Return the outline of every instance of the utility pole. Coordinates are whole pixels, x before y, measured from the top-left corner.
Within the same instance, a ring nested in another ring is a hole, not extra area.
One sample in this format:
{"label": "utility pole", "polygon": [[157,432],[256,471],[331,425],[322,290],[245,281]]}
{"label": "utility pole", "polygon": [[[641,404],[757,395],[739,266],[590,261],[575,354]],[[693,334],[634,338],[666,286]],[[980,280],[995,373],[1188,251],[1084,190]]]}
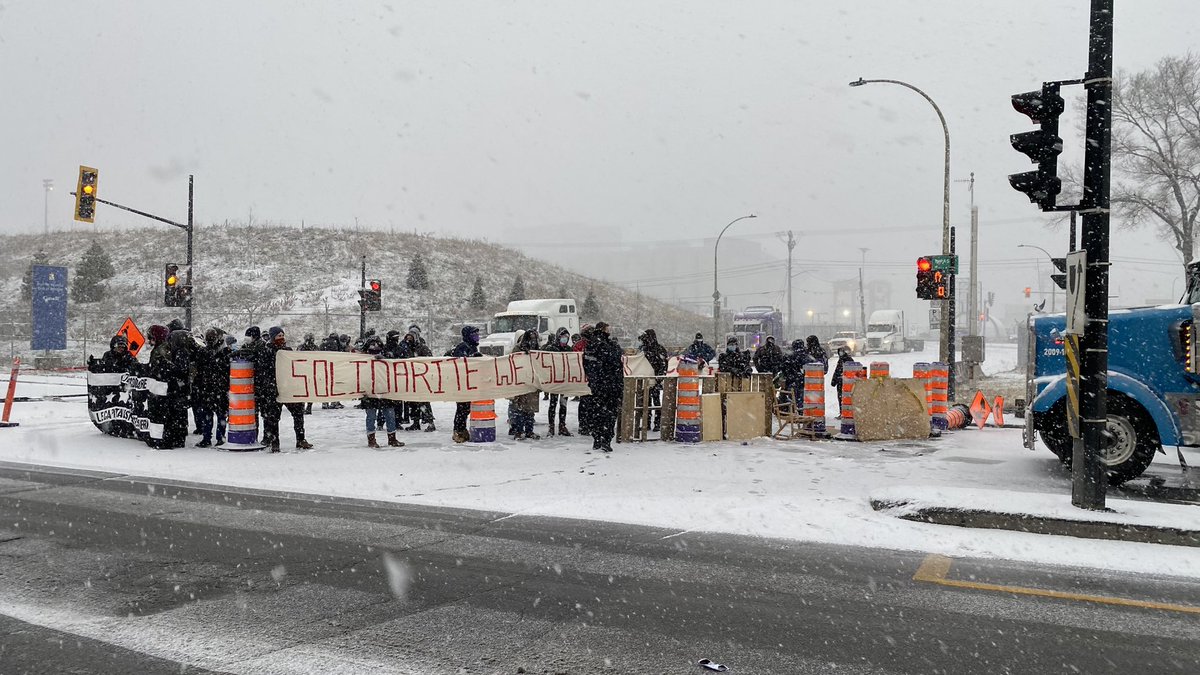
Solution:
{"label": "utility pole", "polygon": [[973,336],[978,335],[979,319],[979,309],[978,264],[978,211],[974,201],[974,191],[975,183],[974,172],[970,172],[969,179],[955,181],[962,183],[967,183],[970,196],[970,210],[971,220],[970,243],[969,294],[968,310],[969,314],[968,335]]}
{"label": "utility pole", "polygon": [[1108,355],[1109,228],[1110,190],[1113,8],[1113,0],[1091,0],[1088,70],[1083,80],[1088,95],[1085,131],[1086,149],[1082,199],[1079,211],[1083,214],[1082,246],[1086,253],[1086,276],[1084,305],[1086,320],[1081,346],[1082,358],[1080,378],[1080,429],[1082,438],[1073,441],[1072,504],[1083,509],[1101,510],[1105,508],[1106,472],[1101,456],[1107,422],[1106,399]]}
{"label": "utility pole", "polygon": [[[366,327],[366,302],[360,302],[360,329],[359,340],[365,339]],[[366,254],[361,255],[361,276],[360,289],[366,289]]]}
{"label": "utility pole", "polygon": [[[787,242],[786,240],[788,254],[787,261],[787,316],[786,337],[790,339],[794,334],[793,305],[793,250],[797,244],[792,230],[787,231]],[[785,336],[779,336],[781,343],[785,340]]]}
{"label": "utility pole", "polygon": [[866,252],[870,249],[863,247],[859,247],[861,254],[861,262],[859,270],[859,288],[860,320],[861,330],[865,340],[865,335],[867,331],[866,315],[865,308],[865,291],[864,276],[865,258]]}

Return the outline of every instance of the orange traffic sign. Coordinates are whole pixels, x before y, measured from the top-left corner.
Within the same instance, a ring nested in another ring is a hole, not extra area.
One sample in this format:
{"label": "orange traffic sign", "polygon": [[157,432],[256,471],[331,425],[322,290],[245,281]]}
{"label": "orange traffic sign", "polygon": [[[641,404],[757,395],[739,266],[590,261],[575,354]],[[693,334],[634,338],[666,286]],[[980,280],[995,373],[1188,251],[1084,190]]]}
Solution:
{"label": "orange traffic sign", "polygon": [[126,337],[129,352],[136,358],[141,349],[146,342],[142,333],[137,327],[132,318],[127,317],[122,325],[115,335]]}

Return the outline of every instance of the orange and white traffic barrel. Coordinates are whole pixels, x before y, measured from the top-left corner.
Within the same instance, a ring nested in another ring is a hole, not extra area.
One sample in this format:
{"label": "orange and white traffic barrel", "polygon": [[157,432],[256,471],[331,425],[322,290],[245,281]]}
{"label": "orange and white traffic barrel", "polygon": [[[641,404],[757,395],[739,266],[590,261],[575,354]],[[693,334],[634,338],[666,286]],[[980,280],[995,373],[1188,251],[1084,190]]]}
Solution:
{"label": "orange and white traffic barrel", "polygon": [[677,442],[696,443],[701,441],[701,410],[700,403],[701,389],[698,362],[689,358],[680,358],[677,367],[676,415],[675,434]]}
{"label": "orange and white traffic barrel", "polygon": [[809,363],[804,365],[803,406],[803,416],[809,424],[814,433],[824,434],[826,430],[825,421],[825,373],[824,366],[819,363]]}
{"label": "orange and white traffic barrel", "polygon": [[486,442],[496,442],[496,421],[495,404],[494,400],[488,400],[472,401],[469,418],[469,430],[471,442],[481,443]]}
{"label": "orange and white traffic barrel", "polygon": [[866,378],[866,368],[863,364],[853,361],[844,364],[842,375],[843,379],[842,388],[841,409],[842,418],[840,432],[842,437],[854,438],[856,434],[855,417],[855,407],[853,403],[853,393],[855,386],[855,382]]}
{"label": "orange and white traffic barrel", "polygon": [[234,358],[230,364],[229,406],[228,415],[227,442],[221,449],[232,451],[258,450],[264,447],[258,443],[257,416],[254,387],[254,366],[252,362]]}

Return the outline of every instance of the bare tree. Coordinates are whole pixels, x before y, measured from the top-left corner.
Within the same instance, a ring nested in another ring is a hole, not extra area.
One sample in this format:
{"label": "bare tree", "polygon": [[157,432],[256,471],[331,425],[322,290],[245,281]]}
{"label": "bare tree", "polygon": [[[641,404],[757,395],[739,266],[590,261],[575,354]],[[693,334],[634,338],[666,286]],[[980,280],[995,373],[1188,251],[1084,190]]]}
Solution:
{"label": "bare tree", "polygon": [[1158,229],[1160,237],[1172,243],[1185,263],[1191,261],[1194,253],[1197,217],[1200,212],[1200,56],[1190,54],[1163,58],[1151,69],[1135,74],[1121,74],[1114,85],[1112,158],[1114,177],[1111,192],[1111,204],[1129,227],[1151,224]]}

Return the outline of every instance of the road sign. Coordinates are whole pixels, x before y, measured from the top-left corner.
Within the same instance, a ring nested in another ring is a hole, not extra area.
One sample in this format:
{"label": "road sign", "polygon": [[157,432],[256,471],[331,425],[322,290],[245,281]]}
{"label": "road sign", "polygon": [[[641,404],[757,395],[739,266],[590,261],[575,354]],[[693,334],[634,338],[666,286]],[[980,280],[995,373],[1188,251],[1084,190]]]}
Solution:
{"label": "road sign", "polygon": [[954,275],[958,274],[958,255],[935,255],[929,257],[932,270]]}
{"label": "road sign", "polygon": [[1066,334],[1079,336],[1083,336],[1086,323],[1086,315],[1084,302],[1086,283],[1086,252],[1082,250],[1068,254],[1066,261]]}
{"label": "road sign", "polygon": [[128,350],[132,356],[136,358],[145,342],[144,336],[133,321],[131,317],[127,317],[122,325],[115,335],[119,336],[123,336],[127,339]]}
{"label": "road sign", "polygon": [[929,326],[930,330],[936,330],[940,329],[942,320],[942,308],[940,304],[935,304],[929,308]]}
{"label": "road sign", "polygon": [[66,350],[67,300],[67,267],[35,265],[32,268],[32,329],[31,350]]}

